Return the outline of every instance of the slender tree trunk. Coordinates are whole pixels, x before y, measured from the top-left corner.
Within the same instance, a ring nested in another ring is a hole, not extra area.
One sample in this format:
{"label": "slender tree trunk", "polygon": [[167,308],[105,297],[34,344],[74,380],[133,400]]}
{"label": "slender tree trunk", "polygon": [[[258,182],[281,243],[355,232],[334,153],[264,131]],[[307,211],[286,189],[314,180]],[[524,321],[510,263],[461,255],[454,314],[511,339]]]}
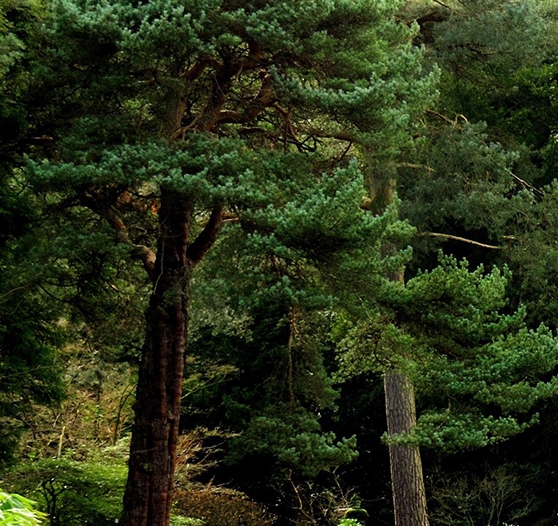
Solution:
{"label": "slender tree trunk", "polygon": [[130,449],[129,471],[124,500],[124,509],[121,523],[125,526],[168,526],[171,508],[182,389],[185,346],[187,337],[189,294],[191,267],[187,254],[191,205],[184,195],[163,189],[161,194],[160,227],[153,290],[146,314],[146,336],[139,373],[135,407],[135,418]]}
{"label": "slender tree trunk", "polygon": [[[390,467],[395,518],[395,526],[428,526],[428,521],[424,483],[420,451],[418,446],[389,444]],[[416,415],[413,385],[404,373],[389,369],[384,376],[384,386],[388,435],[392,436],[397,434],[410,432],[416,425]]]}
{"label": "slender tree trunk", "polygon": [[[420,450],[418,446],[389,444],[390,469],[395,520],[395,526],[429,526],[426,503],[426,498]],[[412,382],[403,372],[392,369],[384,373],[384,390],[388,436],[411,432],[416,425],[416,415],[414,391]],[[386,167],[386,172],[371,173],[370,186],[371,210],[376,213],[381,213],[394,202],[396,187],[395,175]],[[392,280],[404,284],[404,269],[400,269],[388,277]],[[382,249],[385,256],[395,253],[396,247],[388,242]]]}

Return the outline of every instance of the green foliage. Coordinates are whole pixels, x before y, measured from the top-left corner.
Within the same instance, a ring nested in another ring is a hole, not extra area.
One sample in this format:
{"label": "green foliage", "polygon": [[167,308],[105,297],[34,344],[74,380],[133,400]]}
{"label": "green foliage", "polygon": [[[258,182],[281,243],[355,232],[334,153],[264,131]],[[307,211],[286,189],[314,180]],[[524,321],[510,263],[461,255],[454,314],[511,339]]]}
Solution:
{"label": "green foliage", "polygon": [[[324,4],[286,2],[247,6],[208,0],[201,3],[171,1],[134,5],[124,1],[107,5],[101,2],[90,4],[85,12],[71,1],[58,2],[46,26],[52,47],[45,47],[39,52],[42,61],[41,80],[62,103],[59,112],[70,103],[80,104],[67,88],[73,83],[81,100],[103,101],[88,108],[88,116],[80,115],[62,141],[65,161],[77,164],[102,156],[118,166],[112,176],[128,181],[135,176],[133,169],[120,170],[116,155],[103,150],[128,141],[138,144],[129,134],[139,123],[142,133],[158,132],[173,93],[181,90],[180,73],[197,61],[220,61],[224,58],[247,57],[247,46],[257,45],[265,55],[261,66],[269,68],[278,97],[287,106],[296,107],[296,119],[309,118],[330,137],[339,131],[353,134],[358,141],[392,143],[395,151],[403,139],[409,111],[414,111],[426,94],[432,80],[420,76],[420,52],[409,45],[410,32],[405,25],[391,21],[397,5],[384,6],[368,1],[352,3],[333,1]],[[212,91],[209,75],[197,78],[186,88],[192,102],[187,119],[200,110],[200,100]],[[236,84],[226,86],[236,94],[251,93],[257,76],[250,68],[243,71]],[[180,179],[180,174],[159,164],[158,171],[163,178]],[[272,131],[276,124],[273,112],[265,110],[270,122],[261,124],[263,133]],[[62,64],[83,63],[83,70],[55,72]],[[97,176],[75,165],[75,180]],[[119,91],[128,98],[126,105],[118,104],[110,94]],[[237,126],[222,126],[221,135],[236,136]],[[156,156],[153,144],[143,143],[145,158]],[[337,122],[323,119],[334,111]],[[281,50],[270,59],[267,55],[275,49]],[[153,78],[153,64],[157,64],[157,76]],[[238,98],[235,103],[242,109],[243,104]],[[390,47],[392,43],[399,48],[396,52]],[[171,155],[164,162],[174,162]],[[97,70],[92,83],[92,70]],[[125,151],[125,158],[134,153]]]}
{"label": "green foliage", "polygon": [[[449,2],[451,9],[437,9],[437,21],[423,25],[422,32],[428,39],[428,57],[442,68],[441,101],[429,116],[420,147],[410,159],[416,168],[400,170],[401,183],[402,214],[424,234],[414,242],[416,259],[411,268],[411,272],[421,265],[431,268],[433,264],[432,254],[442,243],[445,250],[476,263],[482,261],[500,265],[507,264],[513,272],[513,284],[508,292],[515,308],[521,303],[527,307],[527,321],[530,327],[536,327],[542,322],[555,328],[553,251],[552,211],[555,191],[553,183],[557,156],[553,130],[556,122],[555,83],[556,16],[549,2]],[[427,232],[451,234],[473,241],[480,241],[503,249],[489,251],[472,245],[430,236]]]}
{"label": "green foliage", "polygon": [[[442,69],[441,99],[430,119],[416,155],[411,157],[414,167],[400,169],[402,212],[420,231],[451,234],[505,248],[502,252],[477,249],[467,244],[445,241],[447,250],[460,255],[469,254],[473,261],[506,261],[513,270],[513,285],[507,289],[516,308],[521,300],[528,308],[526,318],[530,327],[537,327],[542,319],[554,328],[549,267],[542,261],[552,249],[545,241],[537,211],[540,198],[552,200],[551,193],[540,192],[530,183],[549,173],[544,163],[552,163],[551,131],[555,106],[548,92],[552,85],[553,42],[556,37],[554,18],[547,16],[540,2],[464,2],[441,3],[431,12],[422,11],[420,39],[428,46],[428,57]],[[449,318],[443,311],[448,305],[435,282],[424,280],[438,306],[427,306],[418,299],[414,313],[404,308],[402,314],[404,325],[422,309],[432,314],[418,317],[428,334],[421,338],[404,336],[399,348],[421,355],[434,343],[439,357],[416,371],[416,381],[432,392],[432,385],[439,386],[446,397],[446,413],[422,415],[433,420],[425,426],[432,432],[445,429],[451,419],[461,420],[452,439],[483,445],[489,436],[519,431],[531,422],[526,408],[536,406],[536,400],[550,395],[554,391],[553,382],[540,382],[528,374],[530,359],[539,377],[548,379],[553,372],[554,346],[552,335],[544,329],[527,331],[518,317],[507,329],[488,314],[491,302],[485,297],[486,311],[478,304],[467,313],[451,302]],[[418,259],[411,264],[411,277],[422,263],[433,268],[433,260],[424,257],[439,245],[439,239],[425,235],[416,241]],[[487,404],[484,411],[459,415],[458,402],[466,413],[470,403]],[[425,408],[436,398],[432,393],[422,400]],[[480,346],[475,353],[470,348],[476,337]],[[480,328],[477,323],[483,316],[487,323],[486,328]],[[486,340],[491,330],[495,341],[491,344]],[[491,308],[512,310],[501,303]],[[543,205],[546,214],[551,213],[552,206]],[[528,148],[545,150],[536,154]],[[473,391],[464,387],[469,381]]]}
{"label": "green foliage", "polygon": [[337,439],[333,433],[321,431],[319,412],[334,409],[337,395],[321,354],[328,351],[324,341],[325,320],[317,313],[291,310],[289,315],[284,315],[284,306],[272,304],[268,296],[268,305],[258,304],[250,309],[254,317],[246,323],[242,335],[211,334],[208,327],[194,337],[190,350],[199,362],[198,366],[205,370],[208,359],[235,366],[230,376],[219,383],[210,382],[191,394],[185,401],[190,407],[207,412],[209,424],[232,429],[240,435],[229,440],[227,460],[232,464],[239,467],[248,459],[264,459],[268,467],[274,466],[274,478],[281,479],[291,470],[313,477],[323,470],[329,470],[354,458],[354,439]]}
{"label": "green foliage", "polygon": [[47,516],[35,509],[36,503],[26,498],[16,494],[10,494],[0,491],[0,526],[33,526],[41,524]]}
{"label": "green foliage", "polygon": [[[52,406],[62,401],[66,390],[61,376],[69,355],[60,350],[70,340],[95,349],[107,360],[136,355],[139,348],[143,286],[140,280],[131,282],[138,274],[123,260],[128,252],[113,246],[111,232],[90,221],[91,217],[80,212],[64,214],[56,212],[60,203],[58,198],[47,204],[31,195],[23,182],[14,176],[5,190],[13,194],[5,209],[10,222],[1,242],[0,265],[2,272],[0,279],[0,416],[3,420],[0,458],[4,461],[9,459],[17,445],[17,438],[24,426],[31,427],[38,404]],[[19,212],[12,221],[21,221],[12,229],[11,206]],[[128,297],[136,294],[136,301],[131,303]],[[76,231],[77,224],[83,228]]]}
{"label": "green foliage", "polygon": [[313,415],[298,408],[291,410],[287,407],[276,406],[270,410],[274,413],[256,417],[251,421],[249,426],[239,438],[233,440],[229,457],[229,461],[239,465],[244,457],[248,455],[256,455],[273,459],[283,471],[295,468],[304,476],[316,476],[320,471],[334,468],[355,458],[357,454],[354,449],[356,445],[354,438],[337,440],[333,433],[319,433],[320,427],[317,420]]}
{"label": "green foliage", "polygon": [[51,299],[26,280],[19,281],[19,268],[23,255],[18,245],[22,238],[18,235],[0,254],[0,319],[0,419],[2,423],[0,434],[0,463],[9,461],[17,445],[17,438],[24,428],[22,424],[34,410],[34,404],[51,405],[60,401],[64,394],[64,385],[62,381],[62,365],[58,359],[57,349],[64,343],[64,330],[57,323],[62,310]]}
{"label": "green foliage", "polygon": [[[441,97],[440,110],[451,116],[461,114],[474,121],[486,121],[497,126],[499,134],[510,137],[510,130],[496,122],[501,119],[515,119],[515,115],[528,105],[520,93],[525,94],[516,75],[522,70],[533,70],[551,62],[553,53],[552,48],[556,38],[556,24],[540,1],[493,0],[480,3],[474,0],[451,1],[434,9],[434,22],[422,26],[421,36],[429,50],[428,57],[442,68]],[[526,121],[525,137],[535,128]],[[514,127],[513,132],[523,135],[522,130]],[[422,15],[427,15],[423,7]]]}
{"label": "green foliage", "polygon": [[[520,152],[507,150],[488,136],[486,124],[472,124],[458,119],[455,126],[432,126],[426,133],[424,147],[413,156],[415,162],[419,161],[425,170],[418,169],[420,175],[417,179],[417,170],[401,170],[400,175],[403,188],[400,193],[402,215],[423,231],[450,233],[457,232],[470,232],[473,239],[486,232],[481,239],[493,244],[504,243],[503,236],[509,234],[506,221],[512,213],[514,203],[509,201],[510,194],[521,189],[513,175],[514,165],[520,158]],[[420,208],[412,204],[421,202]]]}
{"label": "green foliage", "polygon": [[[335,282],[334,266],[348,276],[360,264],[361,269],[396,267],[409,253],[382,259],[377,255],[381,237],[405,238],[412,228],[395,220],[393,210],[375,218],[360,208],[369,162],[380,167],[412,142],[413,117],[430,101],[436,75],[421,72],[421,51],[410,44],[416,29],[396,21],[395,14],[401,2],[294,1],[244,2],[161,0],[151,2],[62,0],[48,5],[37,38],[26,45],[29,83],[16,102],[32,111],[22,152],[27,160],[21,175],[40,199],[40,208],[49,212],[37,237],[52,240],[52,252],[40,244],[33,270],[46,284],[45,291],[78,308],[74,318],[100,330],[87,340],[103,351],[137,346],[136,334],[122,335],[130,327],[142,327],[136,312],[146,305],[145,282],[123,260],[137,259],[157,246],[166,218],[158,215],[161,193],[178,192],[187,204],[192,240],[203,229],[211,210],[224,207],[226,219],[236,225],[221,232],[233,242],[240,239],[234,255],[249,268],[243,289],[254,288],[254,295],[243,294],[230,309],[253,318],[252,336],[262,313],[275,318],[265,326],[279,339],[273,343],[262,335],[242,340],[251,353],[264,348],[256,368],[245,357],[222,361],[245,374],[247,369],[265,380],[257,386],[244,382],[223,403],[237,426],[244,426],[245,454],[270,455],[280,468],[312,476],[353,458],[354,441],[320,429],[320,410],[334,411],[335,392],[317,340],[306,336],[312,329],[304,326],[298,338],[291,314],[310,319],[307,313],[333,304],[326,282]],[[60,496],[68,495],[68,517],[77,512],[77,496],[65,489]],[[124,324],[116,322],[121,306],[126,314]],[[268,304],[279,305],[278,314],[265,311]]]}
{"label": "green foliage", "polygon": [[358,519],[352,518],[343,518],[339,520],[338,526],[362,526],[362,523],[357,520]]}
{"label": "green foliage", "polygon": [[554,239],[556,234],[554,228],[555,204],[558,197],[558,186],[554,183],[534,193],[525,192],[509,204],[515,209],[515,215],[511,216],[509,221],[517,240],[506,250],[506,257],[514,274],[514,286],[511,291],[514,302],[521,301],[528,307],[527,319],[531,327],[541,322],[554,329],[556,328],[555,301],[558,284],[556,279]]}
{"label": "green foliage", "polygon": [[112,458],[111,463],[87,462],[79,462],[63,459],[51,460],[47,459],[15,468],[3,475],[3,483],[18,491],[24,491],[33,495],[49,516],[51,526],[77,526],[114,524],[121,512],[121,503],[126,475],[126,467],[122,459]]}
{"label": "green foliage", "polygon": [[422,410],[416,429],[409,435],[389,439],[395,442],[410,442],[447,450],[484,446],[518,433],[537,421],[537,415],[532,413],[538,402],[554,395],[558,386],[556,379],[551,376],[558,363],[558,344],[551,332],[543,326],[536,330],[530,330],[525,327],[522,310],[509,314],[503,313],[507,278],[496,269],[486,274],[482,267],[470,272],[467,262],[458,263],[454,258],[441,257],[439,266],[429,272],[420,273],[405,285],[394,283],[390,304],[397,314],[397,325],[378,318],[369,322],[361,322],[351,331],[344,345],[350,350],[342,358],[354,375],[374,361],[376,369],[395,363],[413,377]]}
{"label": "green foliage", "polygon": [[170,526],[204,526],[204,520],[189,517],[185,517],[180,515],[172,515],[170,519]]}
{"label": "green foliage", "polygon": [[[0,178],[8,167],[8,163],[19,157],[20,151],[13,147],[18,144],[28,125],[28,116],[25,108],[18,102],[21,95],[29,85],[29,78],[26,69],[27,53],[27,46],[34,37],[43,12],[41,0],[1,0],[0,5],[0,151]],[[3,222],[4,211],[0,211],[0,226]]]}
{"label": "green foliage", "polygon": [[358,507],[352,507],[345,511],[344,515],[344,519],[353,519],[364,522],[369,518],[369,514],[366,509]]}
{"label": "green foliage", "polygon": [[[50,329],[45,324],[45,314],[38,305],[19,300],[19,309],[16,316],[4,316],[0,325],[0,419],[2,426],[0,433],[0,462],[9,461],[17,445],[17,438],[23,430],[22,421],[33,412],[33,404],[53,404],[63,397],[64,387],[60,377],[61,371],[55,351],[48,341],[52,336]],[[9,308],[15,301],[3,306]]]}
{"label": "green foliage", "polygon": [[19,98],[28,85],[26,66],[26,51],[39,22],[42,11],[40,2],[23,0],[2,0],[0,4],[0,424],[0,464],[10,460],[17,449],[18,439],[35,404],[52,404],[61,400],[64,391],[61,379],[61,365],[57,360],[57,349],[63,341],[63,331],[57,324],[61,309],[56,308],[47,296],[26,279],[19,279],[28,248],[23,240],[38,225],[39,217],[37,202],[28,190],[21,173],[16,167],[21,160],[21,138],[28,126],[26,111],[19,103]]}

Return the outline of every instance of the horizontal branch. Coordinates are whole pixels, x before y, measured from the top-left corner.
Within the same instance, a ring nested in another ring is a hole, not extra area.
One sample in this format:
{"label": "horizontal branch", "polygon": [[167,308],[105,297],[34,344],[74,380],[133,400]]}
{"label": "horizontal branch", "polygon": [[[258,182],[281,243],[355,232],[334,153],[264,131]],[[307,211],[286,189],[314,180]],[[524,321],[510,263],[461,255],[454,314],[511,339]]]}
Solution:
{"label": "horizontal branch", "polygon": [[468,119],[462,114],[460,114],[456,115],[455,119],[452,119],[434,110],[428,109],[427,108],[426,113],[429,114],[433,115],[437,117],[454,126],[457,126],[458,124],[459,119],[463,120],[467,125],[468,123]]}
{"label": "horizontal branch", "polygon": [[431,173],[436,171],[435,169],[429,166],[421,164],[403,162],[401,163],[396,163],[395,166],[397,168],[421,169],[426,170],[426,171]]}
{"label": "horizontal branch", "polygon": [[477,246],[484,248],[496,250],[500,250],[503,248],[500,246],[491,245],[458,236],[448,234],[429,232],[424,232],[419,234],[419,236],[423,236],[436,237],[445,239],[458,241]]}
{"label": "horizontal branch", "polygon": [[12,295],[16,293],[20,293],[21,295],[21,292],[31,288],[35,285],[32,283],[27,283],[27,284],[20,286],[14,288],[9,290],[1,295],[0,296],[0,304],[1,304],[8,300],[3,298],[7,298]]}
{"label": "horizontal branch", "polygon": [[103,217],[106,219],[116,232],[117,240],[121,243],[127,245],[132,249],[131,252],[133,256],[142,261],[144,267],[150,278],[154,279],[155,275],[155,264],[156,256],[153,250],[143,245],[137,245],[130,240],[127,228],[120,217],[114,209],[107,209]]}
{"label": "horizontal branch", "polygon": [[450,6],[444,3],[439,0],[433,0],[434,2],[443,7],[451,11],[453,9]]}

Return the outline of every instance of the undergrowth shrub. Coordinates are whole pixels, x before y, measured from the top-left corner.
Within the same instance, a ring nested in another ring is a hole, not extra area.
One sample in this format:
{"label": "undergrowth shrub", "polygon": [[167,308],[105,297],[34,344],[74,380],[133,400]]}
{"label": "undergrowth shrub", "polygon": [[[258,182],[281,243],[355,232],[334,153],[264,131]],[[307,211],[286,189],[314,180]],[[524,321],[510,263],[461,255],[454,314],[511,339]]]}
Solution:
{"label": "undergrowth shrub", "polygon": [[186,516],[202,520],[204,525],[217,526],[237,526],[241,524],[245,526],[272,526],[276,519],[261,505],[249,499],[241,492],[208,486],[199,488],[178,490],[175,495],[175,509]]}
{"label": "undergrowth shrub", "polygon": [[339,523],[338,526],[362,526],[362,525],[357,519],[349,518],[342,518]]}
{"label": "undergrowth shrub", "polygon": [[41,509],[49,515],[50,526],[113,526],[121,511],[121,506],[127,470],[124,463],[105,464],[89,462],[80,462],[64,459],[46,459],[34,463],[22,464],[10,471],[3,474],[2,484],[11,491],[28,495],[37,501]]}

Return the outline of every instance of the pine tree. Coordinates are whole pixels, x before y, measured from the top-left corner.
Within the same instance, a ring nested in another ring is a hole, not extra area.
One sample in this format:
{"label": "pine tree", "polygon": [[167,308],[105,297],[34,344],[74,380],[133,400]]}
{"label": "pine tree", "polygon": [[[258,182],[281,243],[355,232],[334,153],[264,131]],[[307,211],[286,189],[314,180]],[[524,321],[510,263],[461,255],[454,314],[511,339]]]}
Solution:
{"label": "pine tree", "polygon": [[[152,284],[137,390],[123,525],[167,526],[172,496],[185,347],[188,333],[192,273],[222,233],[234,223],[265,248],[274,246],[274,231],[287,228],[294,242],[329,243],[332,251],[338,248],[335,235],[321,239],[323,213],[335,214],[335,184],[363,178],[358,166],[375,159],[375,151],[383,153],[376,163],[395,154],[406,143],[409,114],[422,105],[432,79],[420,75],[420,53],[410,47],[411,30],[394,20],[395,3],[329,1],[243,2],[158,0],[146,3],[132,0],[58,0],[45,15],[43,30],[28,53],[32,81],[22,99],[34,112],[27,136],[42,138],[38,146],[28,149],[27,177],[37,191],[54,194],[67,207],[78,207],[86,224],[101,220],[112,229],[112,241],[142,264]],[[298,203],[298,222],[282,221],[282,213]]]}
{"label": "pine tree", "polygon": [[[409,2],[402,16],[410,13],[421,29],[414,43],[427,45],[427,55],[432,66],[441,68],[440,101],[426,112],[421,140],[415,142],[416,150],[404,154],[390,175],[374,173],[371,208],[389,205],[396,187],[402,200],[400,207],[403,216],[420,228],[414,243],[416,257],[408,262],[406,276],[411,279],[422,266],[435,267],[433,244],[446,241],[449,250],[459,255],[470,255],[476,262],[492,255],[491,262],[497,261],[495,255],[512,240],[526,239],[512,224],[533,202],[532,172],[521,140],[540,141],[546,130],[538,126],[535,131],[528,125],[520,127],[525,136],[511,136],[509,122],[517,118],[515,110],[520,105],[516,81],[527,76],[522,68],[543,63],[549,56],[542,52],[552,33],[552,25],[546,22],[537,4],[530,2],[464,2]],[[401,363],[384,364],[388,421],[391,435],[416,433],[419,428],[415,425],[412,377]],[[401,479],[402,495],[418,495],[424,492],[418,451],[411,450],[418,443],[389,440],[392,459],[392,480]],[[412,500],[402,496],[399,504],[395,485],[396,524],[426,524],[423,497],[416,497],[416,505],[404,507]],[[405,323],[398,311],[389,321],[402,330]],[[394,282],[404,283],[402,268],[392,272]],[[491,128],[488,136],[487,125],[468,120],[487,119]],[[399,466],[408,466],[406,470],[393,469],[394,462]],[[397,461],[396,454],[407,455],[406,459]],[[406,359],[413,363],[411,352]],[[545,107],[553,106],[546,100]]]}
{"label": "pine tree", "polygon": [[[533,331],[526,327],[524,309],[506,314],[506,276],[496,269],[487,274],[481,266],[472,272],[465,260],[458,264],[454,258],[441,256],[438,266],[431,271],[419,273],[405,283],[390,281],[387,285],[380,308],[372,309],[355,324],[347,323],[343,316],[338,334],[344,334],[342,361],[347,374],[359,374],[365,371],[382,371],[386,380],[386,408],[396,413],[388,418],[388,431],[383,438],[396,453],[391,454],[393,484],[409,490],[419,487],[422,476],[418,447],[434,448],[438,451],[461,451],[497,443],[523,431],[537,422],[539,402],[554,396],[558,387],[555,371],[558,364],[558,340],[544,325]],[[423,487],[414,497],[394,494],[397,524],[417,524],[428,520],[419,499],[425,498]],[[415,390],[419,401],[418,419],[415,419]]]}
{"label": "pine tree", "polygon": [[44,219],[41,213],[41,202],[29,189],[21,172],[23,139],[29,120],[25,107],[16,102],[26,90],[28,82],[25,64],[25,49],[32,42],[41,12],[40,5],[33,2],[0,2],[0,419],[2,429],[0,433],[0,464],[13,461],[13,455],[17,450],[19,438],[37,405],[57,404],[64,396],[61,365],[57,358],[57,351],[64,341],[64,330],[56,324],[65,310],[40,289],[36,274],[36,267],[26,265],[29,261],[28,254],[36,248],[37,242],[35,236]]}
{"label": "pine tree", "polygon": [[[556,106],[550,93],[554,88],[556,25],[556,10],[552,2],[464,2],[414,3],[420,11],[421,40],[427,47],[427,56],[442,69],[441,100],[425,117],[427,128],[422,145],[407,161],[414,166],[399,169],[402,214],[420,229],[414,244],[416,259],[408,266],[410,277],[420,268],[434,268],[437,248],[487,267],[508,265],[513,274],[508,289],[510,308],[526,307],[526,324],[534,330],[542,323],[555,330],[555,305],[553,204],[555,199],[555,143],[552,130],[556,117]],[[541,425],[508,444],[469,454],[473,460],[489,458],[490,470],[508,459],[507,468],[514,469],[509,458],[530,469],[544,471],[540,462],[534,467],[532,452],[541,450],[550,438],[553,404],[548,401],[541,416]],[[518,477],[524,494],[534,485],[524,477]],[[545,482],[536,491],[540,496],[552,482]],[[544,463],[552,463],[547,452]]]}

